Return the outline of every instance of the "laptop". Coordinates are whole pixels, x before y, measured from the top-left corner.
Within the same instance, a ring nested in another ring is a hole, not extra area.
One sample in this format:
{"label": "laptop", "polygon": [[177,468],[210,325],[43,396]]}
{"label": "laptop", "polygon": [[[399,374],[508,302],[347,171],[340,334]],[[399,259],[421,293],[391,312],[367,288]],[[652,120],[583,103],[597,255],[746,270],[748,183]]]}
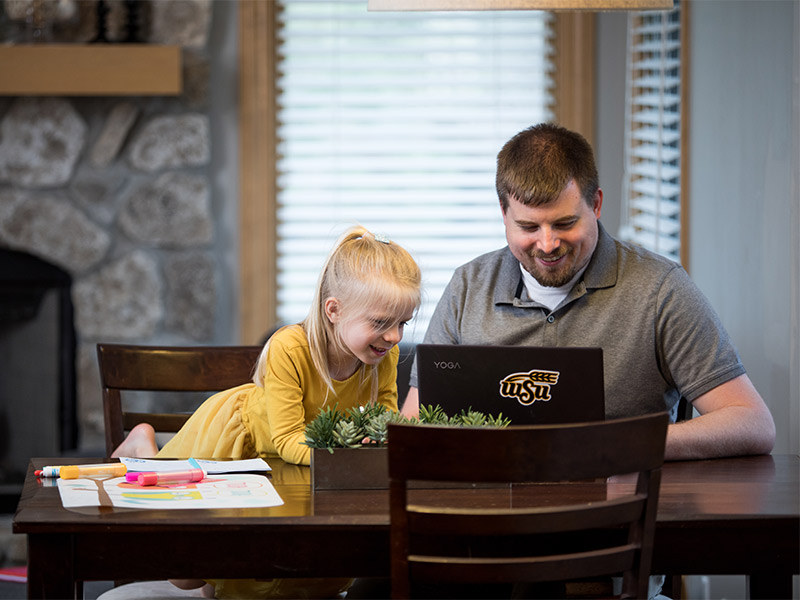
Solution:
{"label": "laptop", "polygon": [[440,405],[449,417],[471,408],[489,415],[502,415],[510,419],[512,425],[548,424],[605,420],[605,412],[602,348],[575,347],[488,346],[420,344],[416,346],[417,358],[418,386],[420,405]]}

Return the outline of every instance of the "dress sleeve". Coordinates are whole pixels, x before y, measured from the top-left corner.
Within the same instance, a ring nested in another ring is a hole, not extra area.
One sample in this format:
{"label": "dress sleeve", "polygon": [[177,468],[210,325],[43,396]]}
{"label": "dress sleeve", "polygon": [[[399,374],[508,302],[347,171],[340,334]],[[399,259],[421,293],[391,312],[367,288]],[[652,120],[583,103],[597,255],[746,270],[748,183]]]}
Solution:
{"label": "dress sleeve", "polygon": [[306,410],[304,404],[304,390],[318,382],[308,381],[307,371],[302,368],[300,361],[292,359],[292,349],[276,339],[270,346],[264,382],[266,402],[266,411],[272,443],[281,458],[289,463],[309,465],[310,461],[310,448],[302,443],[305,439]]}
{"label": "dress sleeve", "polygon": [[239,459],[256,457],[254,445],[242,421],[241,410],[248,396],[258,391],[254,384],[250,383],[217,393],[206,400],[194,413],[181,429],[158,453],[157,458],[221,458]]}

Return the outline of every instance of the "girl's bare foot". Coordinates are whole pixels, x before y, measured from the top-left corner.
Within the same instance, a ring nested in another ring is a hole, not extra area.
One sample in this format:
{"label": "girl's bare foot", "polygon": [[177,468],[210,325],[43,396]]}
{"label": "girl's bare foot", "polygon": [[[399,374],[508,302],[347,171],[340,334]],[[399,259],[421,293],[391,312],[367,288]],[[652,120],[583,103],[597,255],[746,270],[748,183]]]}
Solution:
{"label": "girl's bare foot", "polygon": [[112,452],[111,457],[151,458],[156,456],[158,449],[155,439],[155,432],[152,426],[146,423],[140,423],[134,427],[120,445]]}

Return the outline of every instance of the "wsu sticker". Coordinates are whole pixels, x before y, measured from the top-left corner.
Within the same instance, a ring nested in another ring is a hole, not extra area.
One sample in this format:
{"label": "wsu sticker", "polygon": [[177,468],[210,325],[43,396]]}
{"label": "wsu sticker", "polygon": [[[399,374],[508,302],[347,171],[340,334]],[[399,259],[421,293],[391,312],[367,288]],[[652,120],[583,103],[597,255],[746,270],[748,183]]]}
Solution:
{"label": "wsu sticker", "polygon": [[557,383],[561,372],[541,370],[534,370],[527,372],[510,374],[500,381],[500,396],[515,399],[522,405],[529,405],[537,401],[549,401],[551,397],[551,387]]}

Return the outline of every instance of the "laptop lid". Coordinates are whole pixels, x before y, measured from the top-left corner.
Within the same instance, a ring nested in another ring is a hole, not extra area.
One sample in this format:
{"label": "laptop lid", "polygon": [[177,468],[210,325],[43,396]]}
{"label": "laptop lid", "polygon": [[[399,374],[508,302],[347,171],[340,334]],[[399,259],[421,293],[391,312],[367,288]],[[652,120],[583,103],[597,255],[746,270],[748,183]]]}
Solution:
{"label": "laptop lid", "polygon": [[416,348],[420,405],[440,405],[449,417],[469,408],[488,414],[496,415],[500,413],[511,420],[512,425],[564,423],[605,420],[605,410],[602,349],[598,348],[570,347],[494,346],[419,344]]}

